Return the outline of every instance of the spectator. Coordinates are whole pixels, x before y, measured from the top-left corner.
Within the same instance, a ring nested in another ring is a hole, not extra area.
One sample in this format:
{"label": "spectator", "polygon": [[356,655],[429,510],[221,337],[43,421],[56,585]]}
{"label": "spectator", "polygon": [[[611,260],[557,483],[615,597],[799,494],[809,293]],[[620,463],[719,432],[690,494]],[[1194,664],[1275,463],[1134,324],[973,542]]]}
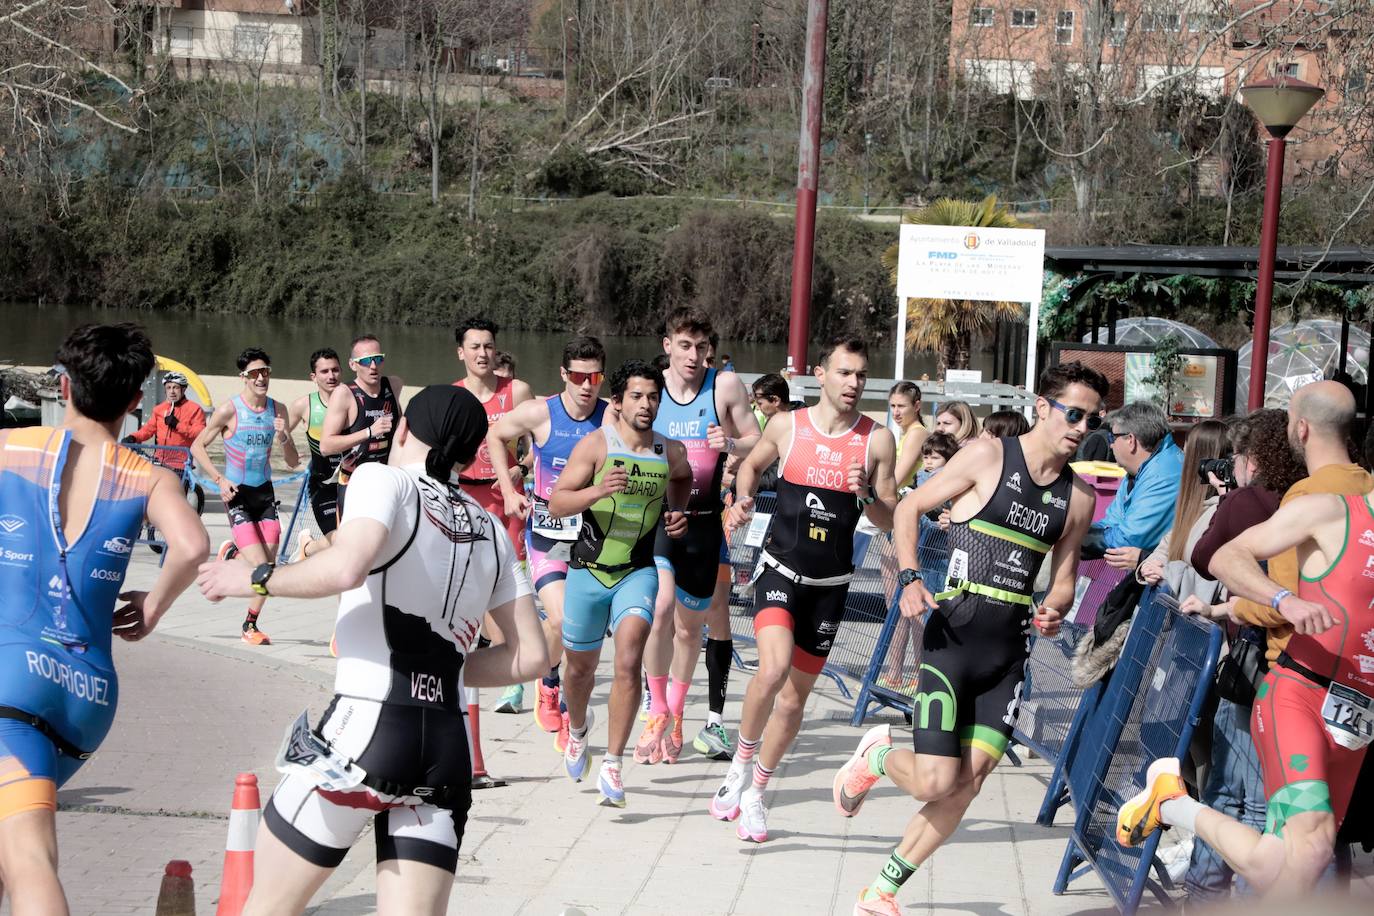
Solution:
{"label": "spectator", "polygon": [[979,425],[971,407],[963,401],[950,401],[940,405],[935,417],[934,426],[935,431],[951,435],[961,447],[979,435]]}
{"label": "spectator", "polygon": [[[1110,427],[1105,423],[1097,429],[1091,431],[1082,440],[1075,456],[1075,461],[1113,461],[1110,443]],[[1102,414],[1105,418],[1105,409]]]}
{"label": "spectator", "polygon": [[498,350],[494,353],[493,362],[493,371],[495,375],[501,378],[515,379],[516,371],[515,361],[512,355],[506,351]]}
{"label": "spectator", "polygon": [[1109,415],[1107,424],[1114,459],[1128,474],[1102,520],[1094,523],[1084,541],[1082,556],[1086,559],[1104,556],[1110,566],[1134,571],[1143,556],[1157,545],[1170,524],[1182,474],[1182,452],[1173,441],[1167,419],[1160,408],[1149,402],[1131,402]]}
{"label": "spectator", "polygon": [[[151,438],[157,446],[172,446],[187,450],[206,425],[204,410],[197,404],[186,398],[187,378],[179,372],[166,373],[163,381],[166,400],[156,405],[146,423],[127,437],[125,441],[144,442]],[[189,452],[157,449],[152,457],[157,463],[177,472],[184,471]]]}
{"label": "spectator", "polygon": [[889,391],[889,407],[897,446],[895,476],[899,492],[910,488],[915,482],[918,469],[922,463],[922,447],[928,435],[921,418],[922,393],[918,386],[908,381],[898,381]]}
{"label": "spectator", "polygon": [[1013,410],[1000,410],[992,413],[984,420],[981,437],[990,439],[1011,438],[1019,437],[1030,431],[1031,425],[1022,412]]}
{"label": "spectator", "polygon": [[731,372],[735,371],[731,356],[728,354],[723,354],[721,357],[721,367],[722,371]]}
{"label": "spectator", "polygon": [[779,411],[791,409],[789,402],[790,394],[788,383],[780,374],[764,374],[754,381],[751,389],[754,413],[761,429],[765,428],[769,419]]}

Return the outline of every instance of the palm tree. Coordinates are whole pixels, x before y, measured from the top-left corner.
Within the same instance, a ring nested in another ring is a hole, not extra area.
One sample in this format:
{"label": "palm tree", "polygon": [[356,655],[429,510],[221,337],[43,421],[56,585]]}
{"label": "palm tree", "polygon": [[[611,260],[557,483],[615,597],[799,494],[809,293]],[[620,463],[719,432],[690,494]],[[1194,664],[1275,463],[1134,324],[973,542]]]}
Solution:
{"label": "palm tree", "polygon": [[[911,298],[906,300],[907,318],[906,346],[915,352],[938,352],[940,370],[968,368],[974,337],[990,332],[998,319],[1019,320],[1024,317],[1022,304],[1015,302]],[[911,224],[993,228],[1026,228],[1024,224],[998,203],[994,194],[978,203],[944,197],[917,211],[904,213],[902,222]],[[897,282],[899,244],[893,244],[881,256],[882,263],[889,271],[894,289]]]}

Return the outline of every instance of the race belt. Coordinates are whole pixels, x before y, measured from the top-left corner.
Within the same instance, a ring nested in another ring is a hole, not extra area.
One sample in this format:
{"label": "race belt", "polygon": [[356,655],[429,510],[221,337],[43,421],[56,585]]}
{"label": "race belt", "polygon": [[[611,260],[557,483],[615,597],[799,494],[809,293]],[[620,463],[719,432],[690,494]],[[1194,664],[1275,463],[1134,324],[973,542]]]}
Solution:
{"label": "race belt", "polygon": [[66,756],[76,759],[85,760],[91,757],[93,752],[82,750],[59,734],[46,720],[21,709],[7,706],[0,706],[0,718],[11,719],[28,724],[49,740],[59,752]]}
{"label": "race belt", "polygon": [[1033,603],[1031,596],[1020,593],[972,582],[965,580],[960,580],[952,583],[952,587],[938,593],[934,597],[936,601],[943,601],[965,592],[978,595],[1005,602],[1030,607]]}
{"label": "race belt", "polygon": [[800,574],[765,551],[761,551],[759,562],[759,571],[766,568],[776,572],[780,575],[796,584],[821,587],[844,585],[849,583],[853,577],[853,571],[829,577],[811,577]]}

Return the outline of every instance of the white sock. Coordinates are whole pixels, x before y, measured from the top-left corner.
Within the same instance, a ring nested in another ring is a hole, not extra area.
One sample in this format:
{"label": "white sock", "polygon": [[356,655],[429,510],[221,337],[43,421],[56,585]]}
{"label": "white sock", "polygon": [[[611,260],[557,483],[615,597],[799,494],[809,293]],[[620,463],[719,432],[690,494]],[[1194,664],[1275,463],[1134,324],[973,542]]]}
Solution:
{"label": "white sock", "polygon": [[708,725],[718,725],[723,726],[723,719],[722,714],[712,711],[708,712]]}
{"label": "white sock", "polygon": [[1163,802],[1160,807],[1161,820],[1166,824],[1186,829],[1190,832],[1196,832],[1195,824],[1197,816],[1205,807],[1199,802],[1189,796],[1185,795],[1180,797]]}
{"label": "white sock", "polygon": [[623,755],[614,755],[606,754],[603,758],[603,766],[612,766],[618,769],[622,767]]}

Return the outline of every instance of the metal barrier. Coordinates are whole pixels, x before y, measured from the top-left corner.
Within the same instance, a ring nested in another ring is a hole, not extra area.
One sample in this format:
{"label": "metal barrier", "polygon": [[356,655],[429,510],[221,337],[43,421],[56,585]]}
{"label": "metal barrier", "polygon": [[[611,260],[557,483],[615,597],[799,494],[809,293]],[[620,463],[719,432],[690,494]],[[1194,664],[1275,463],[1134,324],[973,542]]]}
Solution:
{"label": "metal barrier", "polygon": [[[1210,689],[1222,643],[1222,631],[1211,622],[1179,613],[1177,602],[1164,590],[1150,589],[1142,600],[1118,663],[1099,699],[1082,722],[1077,752],[1067,766],[1068,789],[1076,810],[1075,824],[1052,890],[1062,895],[1070,881],[1092,868],[1123,912],[1133,914],[1147,888],[1166,903],[1167,875],[1154,857],[1161,833],[1155,832],[1142,847],[1122,847],[1115,838],[1118,807],[1143,788],[1145,770],[1155,758],[1185,755]],[[1161,880],[1149,879],[1152,865]]]}
{"label": "metal barrier", "polygon": [[[138,443],[121,443],[123,447],[146,454],[153,464],[171,471],[179,476],[184,492],[191,494],[198,490],[203,497],[205,492],[198,482],[192,467],[193,461],[188,447]],[[145,520],[136,543],[146,545],[160,556],[159,565],[165,562],[166,550],[166,542],[157,536],[157,529]],[[180,469],[170,467],[162,456],[166,453],[182,453],[185,457],[185,462]],[[199,510],[203,511],[203,503]]]}

